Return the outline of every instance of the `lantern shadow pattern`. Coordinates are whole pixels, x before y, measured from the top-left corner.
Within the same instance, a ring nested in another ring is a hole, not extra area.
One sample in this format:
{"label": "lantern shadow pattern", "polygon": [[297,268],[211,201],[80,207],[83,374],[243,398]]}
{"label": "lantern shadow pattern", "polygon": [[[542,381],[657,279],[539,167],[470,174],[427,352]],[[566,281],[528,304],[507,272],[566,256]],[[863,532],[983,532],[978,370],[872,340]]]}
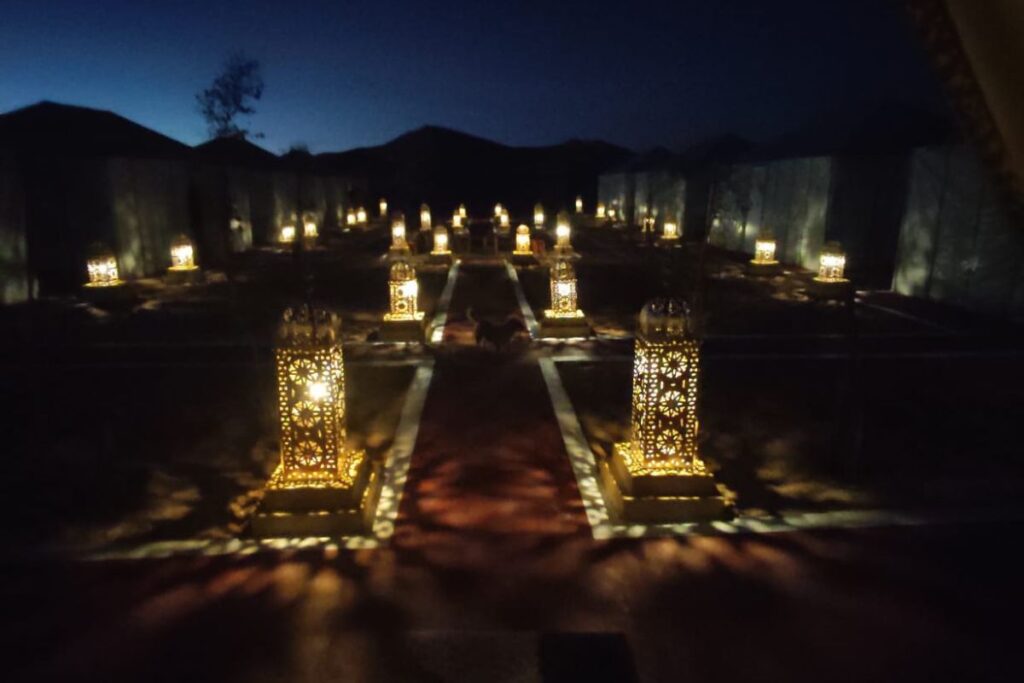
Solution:
{"label": "lantern shadow pattern", "polygon": [[345,382],[340,323],[338,316],[324,310],[304,306],[286,310],[279,330],[275,354],[280,432],[281,460],[267,485],[262,502],[253,519],[252,530],[257,537],[330,536],[363,533],[369,530],[379,492],[380,476],[364,451],[349,448],[346,438]]}

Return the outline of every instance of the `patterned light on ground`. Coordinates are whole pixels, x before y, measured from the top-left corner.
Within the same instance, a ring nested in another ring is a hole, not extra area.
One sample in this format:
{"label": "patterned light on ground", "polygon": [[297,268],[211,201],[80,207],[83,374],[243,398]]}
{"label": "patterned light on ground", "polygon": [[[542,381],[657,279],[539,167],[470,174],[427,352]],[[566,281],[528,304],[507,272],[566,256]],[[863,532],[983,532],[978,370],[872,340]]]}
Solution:
{"label": "patterned light on ground", "polygon": [[108,248],[101,244],[95,244],[91,249],[86,261],[88,280],[85,287],[108,287],[124,285],[124,282],[119,277],[118,265],[114,253]]}
{"label": "patterned light on ground", "polygon": [[598,202],[596,206],[596,217],[603,220],[606,216],[606,208],[604,203]]}
{"label": "patterned light on ground", "polygon": [[567,260],[559,259],[553,265],[550,272],[550,286],[551,308],[545,311],[545,316],[549,318],[584,318],[583,312],[577,308],[577,279],[573,268]]}
{"label": "patterned light on ground", "polygon": [[829,242],[824,246],[820,255],[819,275],[814,279],[821,282],[842,282],[846,281],[844,274],[846,259],[845,254],[841,246],[836,242]]}
{"label": "patterned light on ground", "polygon": [[430,254],[437,255],[450,255],[448,234],[447,229],[443,226],[438,226],[433,233],[433,248]]}
{"label": "patterned light on ground", "polygon": [[577,196],[575,200],[575,209],[576,213],[583,213],[583,200],[581,196]]}
{"label": "patterned light on ground", "polygon": [[568,213],[563,212],[559,212],[556,221],[556,242],[555,247],[557,251],[567,252],[572,251],[571,236],[571,227]]}
{"label": "patterned light on ground", "polygon": [[388,206],[388,202],[382,197],[379,201],[379,215],[382,219],[387,216]]}
{"label": "patterned light on ground", "polygon": [[755,239],[755,253],[751,263],[762,265],[773,265],[777,263],[775,259],[776,245],[776,241],[772,235],[768,231],[764,231]]}
{"label": "patterned light on ground", "polygon": [[423,312],[418,311],[418,285],[415,269],[408,263],[404,261],[398,261],[391,266],[389,280],[390,310],[384,316],[384,321],[399,321],[422,320]]}
{"label": "patterned light on ground", "polygon": [[522,224],[517,227],[515,239],[514,254],[519,255],[531,255],[531,243],[530,230],[528,225]]}
{"label": "patterned light on ground", "polygon": [[357,224],[363,224],[367,223],[368,219],[367,210],[363,207],[359,207],[356,212]]}
{"label": "patterned light on ground", "polygon": [[171,244],[170,252],[171,258],[171,265],[169,270],[174,271],[189,271],[198,269],[194,262],[194,249],[191,240],[185,235],[181,233]]}
{"label": "patterned light on ground", "polygon": [[281,460],[269,483],[269,488],[346,487],[353,484],[355,470],[361,461],[361,454],[346,447],[346,416],[344,371],[339,318],[334,313],[302,306],[285,312],[279,331],[275,352],[280,428]]}
{"label": "patterned light on ground", "polygon": [[420,221],[420,230],[429,230],[431,227],[431,214],[429,206],[425,203],[421,205],[419,213]]}
{"label": "patterned light on ground", "polygon": [[539,230],[543,228],[545,219],[545,215],[543,207],[540,203],[537,203],[534,208],[533,217],[534,215],[534,227]]}
{"label": "patterned light on ground", "polygon": [[296,229],[294,225],[290,223],[281,226],[279,238],[281,243],[290,243],[294,241],[296,236]]}
{"label": "patterned light on ground", "polygon": [[396,212],[392,218],[391,233],[392,238],[391,249],[398,250],[408,250],[409,246],[406,237],[406,228],[404,214],[401,212]]}
{"label": "patterned light on ground", "polygon": [[678,224],[673,220],[666,220],[663,225],[663,232],[662,239],[667,240],[675,240],[679,238]]}
{"label": "patterned light on ground", "polygon": [[697,411],[699,368],[699,345],[692,333],[690,316],[685,304],[675,299],[649,302],[641,312],[635,346],[632,400],[632,440],[622,448],[630,473],[706,475],[707,470],[697,451],[698,422]]}

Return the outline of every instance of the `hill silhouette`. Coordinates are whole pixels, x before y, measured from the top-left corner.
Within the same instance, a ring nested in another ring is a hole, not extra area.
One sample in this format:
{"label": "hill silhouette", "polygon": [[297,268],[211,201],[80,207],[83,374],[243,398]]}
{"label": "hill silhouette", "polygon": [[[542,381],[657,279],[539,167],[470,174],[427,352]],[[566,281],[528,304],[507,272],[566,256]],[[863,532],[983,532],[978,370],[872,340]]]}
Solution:
{"label": "hill silhouette", "polygon": [[629,150],[601,141],[572,140],[558,145],[535,147],[514,147],[439,126],[425,126],[404,134],[380,146],[359,148],[339,153],[317,154],[321,167],[335,173],[366,177],[368,188],[367,202],[374,202],[378,196],[387,197],[393,208],[411,212],[422,202],[429,203],[437,216],[449,213],[460,203],[465,203],[473,215],[490,215],[494,202],[503,202],[515,216],[528,216],[537,200],[543,202],[549,211],[571,207],[576,195],[582,195],[590,207],[596,200],[597,177],[600,173],[623,162],[632,155]]}

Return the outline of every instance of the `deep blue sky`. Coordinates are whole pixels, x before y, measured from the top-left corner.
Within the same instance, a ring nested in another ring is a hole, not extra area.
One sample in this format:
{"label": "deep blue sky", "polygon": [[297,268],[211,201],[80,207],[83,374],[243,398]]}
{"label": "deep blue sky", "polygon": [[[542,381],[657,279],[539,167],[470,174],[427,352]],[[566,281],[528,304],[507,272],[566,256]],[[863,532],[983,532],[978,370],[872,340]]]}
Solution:
{"label": "deep blue sky", "polygon": [[895,0],[702,0],[593,2],[488,0],[454,3],[377,0],[372,2],[183,0],[157,3],[144,0],[0,0],[0,112],[45,99],[110,109],[192,145],[205,139],[205,127],[195,110],[194,93],[211,82],[228,52],[241,48],[263,62],[266,92],[250,125],[267,136],[261,143],[275,152],[301,141],[317,152],[381,143],[423,124],[444,125],[511,144],[552,144],[572,137],[600,138],[635,148],[682,144],[729,131],[764,141],[797,127],[823,110],[860,113],[890,98],[932,110],[940,107],[941,92]]}

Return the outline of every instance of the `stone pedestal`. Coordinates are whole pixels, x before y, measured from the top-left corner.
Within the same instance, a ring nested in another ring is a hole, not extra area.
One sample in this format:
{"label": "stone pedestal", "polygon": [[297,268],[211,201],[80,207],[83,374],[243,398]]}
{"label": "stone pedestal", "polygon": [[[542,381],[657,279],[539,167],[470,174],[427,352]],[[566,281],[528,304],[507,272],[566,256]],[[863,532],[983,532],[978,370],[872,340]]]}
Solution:
{"label": "stone pedestal", "polygon": [[820,300],[849,300],[853,295],[853,286],[851,281],[845,279],[838,281],[825,281],[814,278],[808,284],[807,292],[813,298]]}
{"label": "stone pedestal", "polygon": [[281,483],[279,472],[275,472],[252,521],[252,533],[259,538],[286,537],[327,537],[364,534],[372,532],[372,523],[380,493],[381,477],[377,467],[366,457],[365,451],[358,451],[352,455],[355,474],[353,484],[349,487],[332,486],[316,487],[289,487]]}
{"label": "stone pedestal", "polygon": [[755,277],[770,277],[781,273],[781,265],[778,261],[772,262],[762,263],[751,261],[746,266],[747,275]]}
{"label": "stone pedestal", "polygon": [[379,339],[382,341],[393,342],[417,342],[421,343],[425,342],[425,325],[422,317],[414,320],[383,320],[379,332]]}
{"label": "stone pedestal", "polygon": [[81,297],[86,301],[90,303],[99,305],[122,304],[129,303],[135,299],[135,293],[133,288],[129,284],[121,282],[121,284],[108,286],[83,286],[81,290]]}
{"label": "stone pedestal", "polygon": [[541,338],[564,338],[587,337],[592,336],[593,332],[586,318],[582,316],[569,318],[554,317],[548,315],[546,311],[539,321]]}
{"label": "stone pedestal", "polygon": [[166,284],[173,286],[185,286],[202,284],[205,279],[202,271],[199,267],[188,269],[168,269],[165,278]]}
{"label": "stone pedestal", "polygon": [[618,523],[656,524],[687,523],[728,519],[732,517],[732,510],[718,489],[711,474],[631,473],[627,465],[627,454],[632,446],[628,442],[614,445],[612,459],[599,462],[599,481],[612,521]]}

